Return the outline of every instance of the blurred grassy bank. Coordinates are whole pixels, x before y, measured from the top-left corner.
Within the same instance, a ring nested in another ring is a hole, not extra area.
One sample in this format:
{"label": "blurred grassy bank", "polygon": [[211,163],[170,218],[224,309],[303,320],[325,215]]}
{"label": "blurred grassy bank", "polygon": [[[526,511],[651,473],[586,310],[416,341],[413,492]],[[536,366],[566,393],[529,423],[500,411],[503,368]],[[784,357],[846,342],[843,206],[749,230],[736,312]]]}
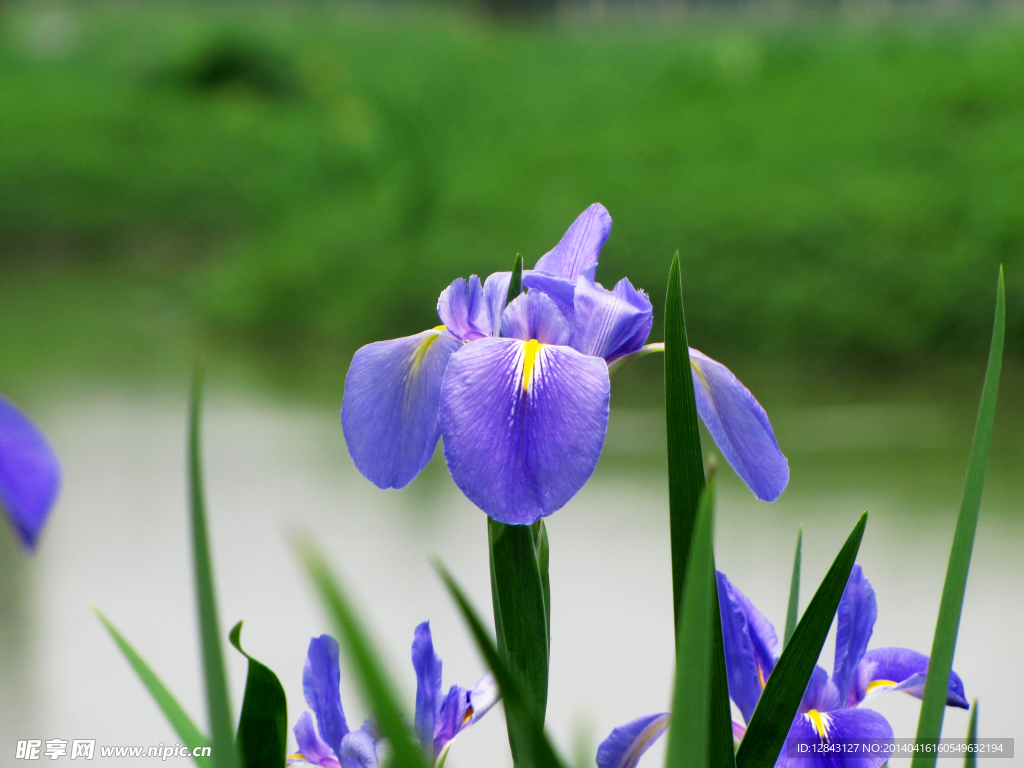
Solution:
{"label": "blurred grassy bank", "polygon": [[626,274],[661,303],[671,253],[682,252],[690,337],[706,351],[816,359],[853,355],[875,363],[978,352],[988,343],[997,264],[1007,265],[1008,353],[1020,354],[1024,322],[1024,22],[995,16],[867,23],[640,20],[502,29],[451,10],[310,5],[210,5],[157,3],[8,4],[0,17],[0,217],[1,316],[39,334],[39,323],[96,326],[95,335],[126,333],[155,356],[141,317],[171,338],[199,327],[259,338],[327,340],[340,349],[433,326],[436,296],[453,277],[507,268],[517,251],[532,265],[586,205],[599,199],[616,219],[597,277],[608,285]]}

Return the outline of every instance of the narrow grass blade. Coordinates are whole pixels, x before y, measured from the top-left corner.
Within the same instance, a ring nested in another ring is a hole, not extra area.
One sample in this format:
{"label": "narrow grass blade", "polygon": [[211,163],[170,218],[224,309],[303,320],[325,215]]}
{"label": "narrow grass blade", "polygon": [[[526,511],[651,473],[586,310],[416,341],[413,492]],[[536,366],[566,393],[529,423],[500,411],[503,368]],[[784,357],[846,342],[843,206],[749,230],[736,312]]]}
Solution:
{"label": "narrow grass blade", "polygon": [[514,263],[509,286],[506,298],[506,305],[514,299],[519,296],[522,291],[522,285],[523,259],[521,254],[517,254]]}
{"label": "narrow grass blade", "polygon": [[[1005,324],[1005,297],[1003,273],[1000,267],[995,316],[988,361],[962,500],[949,559],[934,637],[916,737],[918,742],[929,743],[940,737],[947,694],[948,682],[952,666],[978,517],[993,426],[1001,369]],[[912,760],[911,768],[930,768],[935,765],[936,753],[917,752]]]}
{"label": "narrow grass blade", "polygon": [[714,485],[711,481],[702,495],[686,572],[677,638],[675,683],[666,764],[667,768],[706,768],[710,754],[709,719],[712,686],[714,609],[717,603],[713,553]]}
{"label": "narrow grass blade", "polygon": [[[198,747],[210,746],[209,740],[205,737],[155,673],[114,626],[95,606],[94,611],[153,698],[183,743],[192,750]],[[196,764],[202,768],[213,768],[212,757],[192,757]]]}
{"label": "narrow grass blade", "polygon": [[711,687],[709,725],[709,768],[735,768],[736,762],[731,710],[719,602],[716,578],[714,588],[714,606],[713,610]]}
{"label": "narrow grass blade", "polygon": [[742,768],[770,768],[774,766],[788,733],[836,612],[858,552],[868,517],[865,512],[846,541],[809,604],[768,680],[737,753],[737,767]]}
{"label": "narrow grass blade", "polygon": [[800,579],[802,550],[802,526],[798,533],[793,565],[787,613],[784,635],[783,648],[788,643],[792,636],[798,620]]}
{"label": "narrow grass blade", "polygon": [[398,699],[381,662],[374,651],[374,646],[346,596],[319,551],[307,544],[299,547],[300,557],[329,614],[341,638],[365,699],[373,708],[381,733],[388,739],[392,755],[392,765],[404,768],[429,768],[429,764],[407,724],[407,720],[398,704]]}
{"label": "narrow grass blade", "polygon": [[670,530],[675,628],[679,629],[683,586],[698,507],[705,482],[702,454],[684,316],[678,251],[671,264],[667,293],[665,320],[665,385],[669,488]]}
{"label": "narrow grass blade", "polygon": [[542,590],[545,608],[548,642],[550,653],[550,623],[551,607],[549,565],[549,541],[544,520],[540,519],[533,526],[536,552],[541,579]]}
{"label": "narrow grass blade", "polygon": [[970,750],[977,742],[977,728],[978,702],[976,698],[973,704],[971,711],[969,722],[967,738],[968,751],[965,756],[964,768],[976,768],[977,758],[977,753]]}
{"label": "narrow grass blade", "polygon": [[237,733],[237,744],[243,768],[284,768],[287,748],[287,708],[285,692],[275,673],[243,650],[240,641],[242,622],[238,622],[229,634],[230,642],[248,661],[248,673]]}
{"label": "narrow grass blade", "polygon": [[523,768],[565,768],[565,764],[558,756],[543,730],[543,726],[527,696],[526,690],[515,671],[505,660],[484,627],[483,623],[462,590],[448,571],[439,561],[435,561],[435,567],[459,608],[483,657],[493,673],[502,695],[510,732],[520,751],[516,763]]}
{"label": "narrow grass blade", "polygon": [[200,450],[200,425],[202,378],[198,369],[193,378],[190,400],[188,448],[189,491],[194,561],[194,571],[204,667],[204,675],[212,741],[214,765],[218,768],[238,768],[239,764],[235,743],[220,636],[211,560],[209,549]]}

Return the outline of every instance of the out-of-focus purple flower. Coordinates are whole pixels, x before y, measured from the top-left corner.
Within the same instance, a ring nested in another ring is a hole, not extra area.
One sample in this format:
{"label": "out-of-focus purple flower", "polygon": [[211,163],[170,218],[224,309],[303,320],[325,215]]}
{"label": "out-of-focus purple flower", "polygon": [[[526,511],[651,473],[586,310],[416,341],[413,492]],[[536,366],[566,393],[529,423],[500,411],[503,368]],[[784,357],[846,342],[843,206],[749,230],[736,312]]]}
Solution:
{"label": "out-of-focus purple flower", "polygon": [[[339,643],[328,634],[310,640],[303,676],[304,697],[313,714],[304,711],[294,728],[299,751],[288,758],[290,764],[319,766],[323,768],[375,768],[379,762],[377,747],[380,737],[372,719],[365,721],[361,728],[353,731],[348,728],[340,697]],[[412,649],[412,662],[417,678],[415,730],[430,761],[436,761],[460,732],[480,719],[498,700],[498,688],[489,672],[471,690],[454,685],[443,697],[441,689],[441,661],[434,651],[428,621],[416,627]]]}
{"label": "out-of-focus purple flower", "polygon": [[416,628],[412,648],[412,661],[417,677],[415,729],[425,752],[434,762],[448,749],[453,739],[466,728],[479,720],[498,700],[498,689],[491,673],[486,673],[471,690],[453,684],[446,694],[442,692],[442,663],[433,648],[429,622],[424,622]]}
{"label": "out-of-focus purple flower", "polygon": [[[886,718],[873,710],[855,708],[867,697],[883,690],[901,690],[922,699],[929,657],[905,648],[882,648],[866,651],[877,614],[875,593],[858,564],[854,566],[838,610],[835,658],[832,676],[819,666],[814,669],[787,738],[822,742],[888,740],[894,735]],[[780,646],[773,626],[721,572],[717,574],[729,693],[747,724],[767,681],[780,657]],[[634,768],[643,752],[661,735],[667,723],[668,713],[644,717],[614,730],[597,751],[598,768]],[[868,750],[869,758],[843,752],[826,758],[810,757],[789,758],[785,748],[776,761],[776,768],[880,768],[892,755]],[[962,682],[954,671],[950,676],[946,705],[968,709]],[[746,726],[733,722],[734,737],[741,740]]]}
{"label": "out-of-focus purple flower", "polygon": [[59,462],[53,450],[42,433],[27,416],[9,401],[0,396],[0,504],[23,545],[28,549],[34,548],[58,494],[61,474]]}
{"label": "out-of-focus purple flower", "polygon": [[[529,524],[561,508],[587,482],[596,465],[606,434],[610,391],[609,368],[662,346],[645,345],[653,323],[653,308],[647,295],[624,278],[610,291],[594,280],[600,251],[611,230],[612,220],[604,206],[594,203],[578,217],[556,246],[521,277],[525,292],[505,306],[511,272],[455,280],[439,297],[438,314],[444,325],[413,336],[366,345],[355,354],[346,379],[341,421],[350,453],[359,471],[381,488],[403,488],[428,462],[441,435],[448,468],[461,491],[492,518],[508,524]],[[774,500],[788,483],[788,465],[762,408],[740,382],[722,365],[691,349],[691,360],[698,410],[724,455],[759,499]]]}

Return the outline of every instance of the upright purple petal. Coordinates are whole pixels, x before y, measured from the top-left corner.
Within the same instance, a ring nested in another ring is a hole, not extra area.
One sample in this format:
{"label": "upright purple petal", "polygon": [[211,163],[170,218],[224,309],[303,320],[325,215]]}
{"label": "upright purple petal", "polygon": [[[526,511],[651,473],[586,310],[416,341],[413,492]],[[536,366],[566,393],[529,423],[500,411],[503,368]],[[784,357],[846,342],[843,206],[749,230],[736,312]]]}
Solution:
{"label": "upright purple petal", "polygon": [[412,660],[417,680],[415,720],[415,729],[426,752],[432,752],[435,727],[441,707],[442,663],[433,648],[429,622],[424,622],[415,628],[412,650]]}
{"label": "upright purple petal", "polygon": [[61,470],[57,457],[43,434],[28,417],[9,401],[0,396],[0,503],[24,546],[29,549],[34,548],[59,491]]}
{"label": "upright purple petal", "polygon": [[465,342],[492,335],[493,325],[490,309],[485,299],[479,276],[472,275],[468,282],[462,278],[457,279],[440,294],[437,307],[438,315],[451,334]]}
{"label": "upright purple petal", "polygon": [[303,712],[293,730],[295,735],[301,759],[307,763],[325,768],[340,768],[340,764],[336,757],[334,752],[317,734],[314,726],[312,717],[309,712]]}
{"label": "upright purple petal", "polygon": [[633,288],[627,279],[621,280],[612,292],[581,275],[577,280],[574,301],[574,322],[571,346],[584,354],[601,357],[610,362],[643,346],[650,332],[653,320],[653,308],[646,294]]}
{"label": "upright purple petal", "polygon": [[866,651],[877,616],[877,607],[875,593],[870,583],[864,575],[860,565],[854,564],[838,608],[835,659],[832,678],[838,692],[840,701],[845,702],[854,673]]}
{"label": "upright purple petal", "polygon": [[346,377],[341,419],[348,450],[356,466],[364,476],[380,488],[401,488],[408,484],[430,460],[440,435],[439,397],[445,369],[450,355],[463,344],[444,330],[434,329],[416,335],[367,345],[356,351]]}
{"label": "upright purple petal", "polygon": [[690,358],[698,412],[725,458],[759,500],[773,501],[782,493],[789,480],[788,461],[781,451],[764,410],[752,395],[725,366],[690,348]]}
{"label": "upright purple petal", "polygon": [[734,586],[723,573],[717,572],[723,637],[730,696],[740,710],[744,718],[748,723],[766,682],[773,670],[780,653],[778,640],[772,625],[741,591]]}
{"label": "upright purple petal", "polygon": [[543,344],[565,345],[569,343],[571,333],[569,325],[551,298],[539,291],[531,290],[510,302],[501,319],[501,335],[508,338],[515,338],[524,341],[535,340]]}
{"label": "upright purple petal", "polygon": [[[894,647],[871,649],[863,657],[854,674],[846,706],[855,706],[872,694],[888,690],[901,690],[919,699],[923,697],[929,661],[928,655],[909,649]],[[965,709],[969,708],[961,678],[953,670],[950,675],[946,705]]]}
{"label": "upright purple petal", "polygon": [[466,496],[495,520],[510,524],[528,524],[561,508],[587,482],[597,463],[607,428],[610,386],[606,364],[602,359],[584,356],[571,348],[515,339],[491,338],[467,344],[451,357],[441,393],[441,416],[445,457],[453,479]]}
{"label": "upright purple petal", "polygon": [[523,289],[539,290],[548,296],[554,301],[571,328],[574,322],[574,304],[576,285],[577,281],[542,272],[528,270],[523,272]]}
{"label": "upright purple petal", "polygon": [[[814,710],[797,715],[787,737],[787,741],[774,768],[881,768],[891,757],[891,751],[886,743],[893,738],[892,728],[883,716],[871,709],[843,709],[829,712]],[[796,751],[801,742],[807,746],[831,742],[841,742],[859,745],[855,751],[833,753],[829,756],[803,756],[798,753],[790,755],[790,750]]]}
{"label": "upright purple petal", "polygon": [[645,751],[657,740],[667,727],[670,713],[660,713],[641,717],[615,729],[611,733],[599,746],[596,757],[597,768],[634,768]]}
{"label": "upright purple petal", "polygon": [[600,250],[610,233],[612,225],[612,220],[607,210],[599,202],[590,206],[576,219],[553,249],[537,261],[535,269],[575,281],[581,273],[593,281],[595,277]]}
{"label": "upright purple petal", "polygon": [[799,707],[798,712],[802,714],[812,710],[827,712],[840,708],[839,703],[841,699],[834,683],[830,680],[826,671],[821,667],[816,665],[813,670]]}
{"label": "upright purple petal", "polygon": [[500,326],[501,316],[505,308],[508,291],[511,280],[511,272],[500,272],[491,274],[486,280],[483,289],[484,301],[487,308],[492,336],[498,336],[500,332]]}
{"label": "upright purple petal", "polygon": [[303,689],[306,702],[315,714],[319,732],[321,737],[336,755],[340,754],[341,741],[349,731],[343,710],[340,695],[340,681],[339,648],[337,641],[329,635],[323,635],[310,641],[303,674]]}
{"label": "upright purple petal", "polygon": [[468,690],[453,684],[442,701],[433,740],[433,754],[435,758],[453,738],[471,721],[473,714],[470,705]]}
{"label": "upright purple petal", "polygon": [[362,729],[348,732],[341,741],[340,755],[342,768],[378,768],[378,759],[374,739]]}

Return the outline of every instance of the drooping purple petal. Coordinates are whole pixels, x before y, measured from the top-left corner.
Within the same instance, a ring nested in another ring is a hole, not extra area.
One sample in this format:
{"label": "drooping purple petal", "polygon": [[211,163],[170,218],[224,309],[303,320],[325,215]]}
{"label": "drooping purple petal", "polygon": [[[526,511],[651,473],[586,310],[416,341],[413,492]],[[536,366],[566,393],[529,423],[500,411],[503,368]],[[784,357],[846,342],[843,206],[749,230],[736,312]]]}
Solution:
{"label": "drooping purple petal", "polygon": [[657,740],[667,727],[670,713],[660,713],[641,717],[622,726],[615,728],[611,733],[599,746],[596,757],[597,768],[634,768],[645,751]]}
{"label": "drooping purple petal", "polygon": [[452,335],[464,341],[469,341],[492,335],[493,326],[490,309],[485,299],[479,276],[472,275],[468,282],[462,278],[457,279],[440,294],[437,307],[439,317]]}
{"label": "drooping purple petal", "polygon": [[561,508],[590,478],[599,457],[607,427],[610,386],[606,364],[602,359],[584,356],[571,348],[515,339],[490,338],[468,344],[451,356],[441,395],[441,417],[444,452],[451,475],[464,494],[491,517],[507,524],[528,524]]}
{"label": "drooping purple petal", "polygon": [[[892,728],[882,715],[870,709],[842,709],[829,712],[814,710],[796,716],[786,741],[774,768],[880,768],[891,758],[891,744],[885,744],[893,738]],[[798,751],[801,743],[807,748],[826,742],[840,742],[857,746],[848,752],[836,751],[827,756],[808,756]]]}
{"label": "drooping purple petal", "polygon": [[30,549],[34,548],[59,491],[61,470],[58,459],[45,437],[29,418],[8,400],[0,396],[0,503],[24,546]]}
{"label": "drooping purple petal", "polygon": [[485,281],[483,289],[484,300],[489,314],[490,330],[490,335],[499,336],[501,316],[506,306],[507,295],[511,280],[511,272],[498,272],[490,275]]}
{"label": "drooping purple petal", "polygon": [[374,739],[362,729],[348,732],[341,742],[340,758],[342,768],[378,768],[378,759]]}
{"label": "drooping purple petal", "polygon": [[860,565],[854,564],[837,611],[837,630],[834,667],[832,678],[838,692],[840,701],[845,702],[854,673],[867,648],[877,616],[877,607],[875,593],[870,583],[864,575]]}
{"label": "drooping purple petal", "polygon": [[380,488],[401,488],[408,484],[430,460],[440,435],[439,397],[445,369],[450,355],[463,344],[444,330],[435,329],[412,336],[366,345],[356,352],[346,377],[341,419],[348,450],[356,466],[364,476]]}
{"label": "drooping purple petal", "polygon": [[778,640],[773,626],[742,592],[732,584],[723,573],[717,572],[718,588],[723,637],[730,696],[737,705],[746,721],[750,719],[765,683],[773,670],[780,653]]}
{"label": "drooping purple petal", "polygon": [[577,280],[574,301],[574,323],[571,346],[584,354],[599,356],[610,362],[643,346],[650,332],[653,320],[653,308],[649,299],[642,291],[637,291],[624,277],[612,292],[581,275]]}
{"label": "drooping purple petal", "polygon": [[339,647],[337,641],[329,635],[321,635],[320,637],[311,639],[303,672],[303,689],[306,702],[315,715],[320,736],[336,755],[340,754],[341,741],[349,731],[343,710],[340,695],[340,680]]}
{"label": "drooping purple petal", "polygon": [[[929,660],[927,655],[910,649],[894,647],[871,649],[866,653],[855,671],[846,706],[856,706],[868,695],[888,690],[901,690],[919,699],[923,698]],[[965,709],[969,708],[961,678],[953,670],[950,675],[946,705]]]}
{"label": "drooping purple petal", "polygon": [[468,691],[460,686],[452,685],[441,704],[433,741],[434,756],[438,756],[443,748],[471,721],[473,714],[470,707]]}
{"label": "drooping purple petal", "polygon": [[296,738],[299,753],[304,762],[324,768],[340,768],[340,764],[331,748],[317,735],[312,717],[308,711],[304,711],[300,716],[293,730]]}
{"label": "drooping purple petal", "polygon": [[799,707],[798,712],[802,714],[814,709],[823,712],[838,709],[841,700],[837,689],[825,670],[821,667],[816,665],[813,670]]}
{"label": "drooping purple petal", "polygon": [[698,412],[725,458],[759,500],[773,501],[782,493],[789,480],[788,461],[781,451],[764,410],[752,395],[725,366],[692,348],[689,350]]}
{"label": "drooping purple petal", "polygon": [[576,281],[543,272],[533,271],[523,271],[523,288],[531,290],[538,290],[549,296],[555,303],[571,328],[574,322],[574,301],[576,286]]}
{"label": "drooping purple petal", "polygon": [[612,225],[612,220],[607,210],[599,203],[594,203],[579,215],[563,236],[555,248],[539,259],[534,269],[569,279],[573,281],[581,274],[593,280],[595,276],[600,250],[610,233]]}
{"label": "drooping purple petal", "polygon": [[433,649],[429,622],[423,622],[415,628],[412,650],[412,661],[417,679],[415,721],[415,730],[426,752],[430,752],[433,747],[435,726],[441,708],[442,662]]}
{"label": "drooping purple petal", "polygon": [[515,338],[524,341],[536,340],[542,344],[568,345],[571,334],[570,327],[552,299],[543,293],[535,290],[531,290],[511,301],[501,317],[501,335],[508,338]]}

